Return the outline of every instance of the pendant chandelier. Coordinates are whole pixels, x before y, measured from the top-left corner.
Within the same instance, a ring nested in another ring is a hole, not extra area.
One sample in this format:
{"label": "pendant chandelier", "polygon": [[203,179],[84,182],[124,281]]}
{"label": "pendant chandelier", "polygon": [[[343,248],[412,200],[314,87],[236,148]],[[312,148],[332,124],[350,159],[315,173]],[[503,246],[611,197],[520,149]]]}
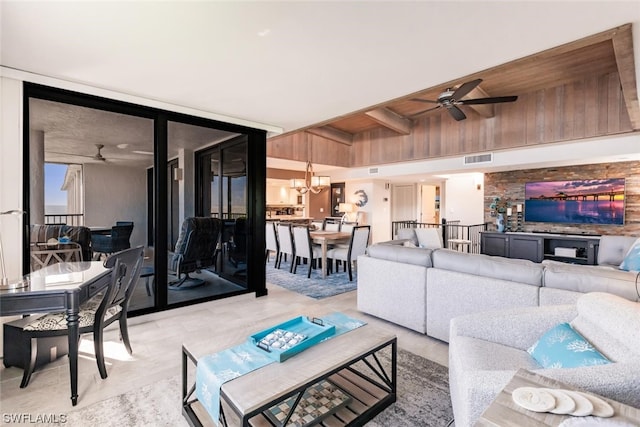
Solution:
{"label": "pendant chandelier", "polygon": [[330,177],[326,176],[315,176],[311,162],[307,161],[304,180],[303,179],[295,178],[290,180],[290,188],[295,189],[298,193],[303,194],[310,192],[317,194],[330,185]]}

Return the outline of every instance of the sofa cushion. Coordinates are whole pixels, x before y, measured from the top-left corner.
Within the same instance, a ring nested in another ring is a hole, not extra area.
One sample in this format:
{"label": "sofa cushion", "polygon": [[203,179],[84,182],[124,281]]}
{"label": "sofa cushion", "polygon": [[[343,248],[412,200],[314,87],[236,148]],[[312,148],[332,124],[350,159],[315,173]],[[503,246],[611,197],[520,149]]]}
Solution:
{"label": "sofa cushion", "polygon": [[394,239],[405,240],[410,240],[414,245],[418,246],[418,239],[416,235],[415,230],[414,228],[400,228],[397,233],[397,234]]}
{"label": "sofa cushion", "polygon": [[432,259],[434,267],[453,271],[516,282],[536,286],[542,286],[543,269],[542,265],[528,260],[514,259],[486,255],[465,253],[446,249],[433,250]]}
{"label": "sofa cushion", "polygon": [[573,329],[569,323],[560,323],[543,334],[538,341],[527,350],[530,355],[544,368],[572,368],[576,367],[600,365],[610,363],[610,361],[605,357],[590,343],[581,335]]}
{"label": "sofa cushion", "polygon": [[443,247],[442,236],[442,231],[438,228],[418,228],[414,230],[417,237],[419,246],[423,248],[437,249]]}
{"label": "sofa cushion", "polygon": [[432,266],[431,256],[432,250],[430,249],[406,247],[400,245],[380,244],[375,244],[368,247],[367,254],[371,257],[402,263],[406,263],[428,267]]}
{"label": "sofa cushion", "polygon": [[597,261],[598,265],[610,265],[618,267],[623,260],[629,249],[634,243],[636,241],[636,237],[624,236],[608,236],[604,235],[600,237],[598,251]]}
{"label": "sofa cushion", "polygon": [[570,322],[573,328],[587,339],[609,359],[618,362],[636,360],[640,357],[640,303],[624,300],[617,296],[600,292],[594,292],[583,295],[577,302],[578,316]]}
{"label": "sofa cushion", "polygon": [[611,267],[579,265],[544,260],[542,264],[544,265],[544,277],[543,281],[545,287],[560,289],[584,293],[593,292],[606,292],[617,295],[630,300],[638,300],[638,295],[636,292],[636,273],[632,272],[628,272]]}
{"label": "sofa cushion", "polygon": [[625,257],[620,265],[620,269],[627,271],[640,271],[640,239],[639,237],[629,249]]}

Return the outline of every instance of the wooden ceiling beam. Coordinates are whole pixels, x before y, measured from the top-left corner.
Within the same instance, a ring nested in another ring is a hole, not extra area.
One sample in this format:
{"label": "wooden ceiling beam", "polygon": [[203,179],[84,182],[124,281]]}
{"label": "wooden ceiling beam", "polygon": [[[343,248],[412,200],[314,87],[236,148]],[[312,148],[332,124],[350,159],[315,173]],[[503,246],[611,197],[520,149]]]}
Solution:
{"label": "wooden ceiling beam", "polygon": [[308,133],[331,140],[340,143],[351,146],[353,143],[353,134],[346,132],[340,130],[335,128],[328,125],[318,127],[306,129]]}
{"label": "wooden ceiling beam", "polygon": [[400,134],[404,135],[408,135],[411,133],[413,124],[411,120],[394,112],[387,108],[378,108],[378,109],[367,111],[365,114],[379,124]]}
{"label": "wooden ceiling beam", "polygon": [[616,31],[612,38],[613,47],[619,75],[623,96],[633,129],[637,130],[640,129],[640,107],[637,88],[633,48],[633,42],[631,28],[630,26],[625,26]]}
{"label": "wooden ceiling beam", "polygon": [[[494,108],[492,104],[477,104],[475,105],[468,105],[467,107],[472,109],[482,116],[486,118],[490,118],[494,117],[495,113]],[[481,88],[477,86],[465,96],[461,100],[469,99],[486,98],[491,96]]]}

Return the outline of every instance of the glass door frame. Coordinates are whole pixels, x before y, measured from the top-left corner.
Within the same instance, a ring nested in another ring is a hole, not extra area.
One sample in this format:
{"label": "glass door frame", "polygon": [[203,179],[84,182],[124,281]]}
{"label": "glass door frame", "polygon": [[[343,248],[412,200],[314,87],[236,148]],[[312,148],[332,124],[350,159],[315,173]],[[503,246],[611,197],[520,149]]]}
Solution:
{"label": "glass door frame", "polygon": [[[246,135],[248,145],[247,156],[247,215],[250,219],[248,237],[247,290],[242,294],[255,292],[257,297],[267,294],[264,265],[266,204],[266,131],[239,125],[202,118],[140,105],[28,82],[23,82],[23,181],[23,205],[26,212],[30,212],[30,153],[29,144],[30,138],[29,99],[33,98],[141,117],[153,120],[154,133],[153,138],[154,154],[153,175],[152,202],[154,223],[149,225],[149,230],[153,229],[154,245],[154,266],[157,271],[167,271],[167,238],[168,222],[167,205],[168,201],[167,182],[168,175],[167,170],[168,121],[173,121],[213,128]],[[169,305],[168,299],[167,276],[159,273],[156,277],[157,290],[154,294],[154,306],[131,312],[132,315],[144,314],[215,299],[216,297],[207,298]],[[27,274],[30,270],[29,254],[30,228],[30,221],[25,221],[23,237],[22,273]]]}

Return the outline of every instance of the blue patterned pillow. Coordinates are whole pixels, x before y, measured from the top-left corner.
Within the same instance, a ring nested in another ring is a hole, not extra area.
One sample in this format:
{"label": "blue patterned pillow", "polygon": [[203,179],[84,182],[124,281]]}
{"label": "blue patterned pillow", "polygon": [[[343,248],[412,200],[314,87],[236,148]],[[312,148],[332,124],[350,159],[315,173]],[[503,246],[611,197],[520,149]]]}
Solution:
{"label": "blue patterned pillow", "polygon": [[612,363],[590,344],[587,340],[571,327],[570,323],[562,323],[549,330],[531,347],[527,351],[543,368],[568,368],[597,365]]}
{"label": "blue patterned pillow", "polygon": [[619,267],[620,269],[628,271],[640,271],[640,238],[638,238],[632,245]]}

